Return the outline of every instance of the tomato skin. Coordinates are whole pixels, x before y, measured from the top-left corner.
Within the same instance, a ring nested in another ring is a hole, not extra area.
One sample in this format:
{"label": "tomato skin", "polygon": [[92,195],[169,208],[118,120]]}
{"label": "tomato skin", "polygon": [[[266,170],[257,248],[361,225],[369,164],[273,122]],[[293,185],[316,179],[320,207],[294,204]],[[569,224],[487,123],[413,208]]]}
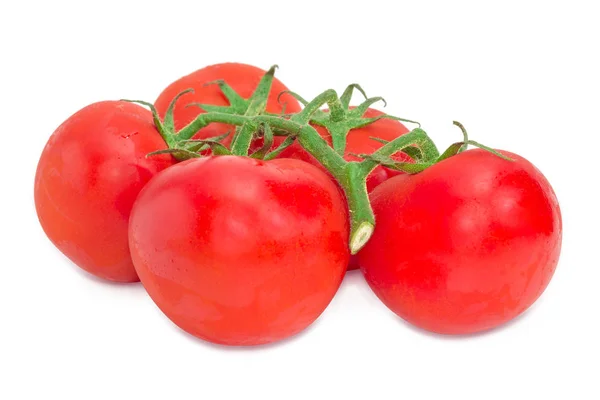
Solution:
{"label": "tomato skin", "polygon": [[[191,103],[200,103],[221,106],[228,106],[229,102],[217,84],[206,85],[218,80],[223,80],[229,85],[244,99],[250,98],[266,71],[250,65],[238,63],[222,63],[205,67],[181,78],[172,83],[159,95],[154,104],[159,114],[163,118],[170,103],[177,94],[191,88],[194,92],[183,95],[175,104],[174,113],[175,129],[179,130],[184,127],[204,111],[195,106],[185,107]],[[299,112],[301,108],[297,100],[288,94],[284,94],[278,103],[279,94],[289,89],[274,77],[266,108],[266,112],[279,113],[283,111],[284,103],[287,114]],[[233,137],[234,126],[218,123],[212,123],[195,134],[195,138],[206,138],[219,136],[229,132],[232,133],[221,142],[228,147]]]}
{"label": "tomato skin", "polygon": [[372,192],[372,204],[376,218],[375,234],[359,254],[361,269],[368,283],[379,298],[395,313],[410,323],[430,331],[445,334],[469,334],[494,328],[514,318],[531,306],[548,285],[557,265],[562,241],[562,222],[558,201],[548,181],[530,162],[515,154],[502,152],[516,161],[509,162],[485,151],[477,149],[467,151],[439,163],[416,175],[402,175],[388,180]]}
{"label": "tomato skin", "polygon": [[216,343],[230,345],[255,345],[273,342],[296,334],[312,323],[331,301],[343,278],[349,256],[348,246],[349,224],[344,198],[335,184],[317,168],[299,160],[281,159],[266,162],[245,157],[221,156],[189,160],[172,167],[157,176],[144,188],[134,206],[130,224],[130,245],[135,266],[143,285],[159,308],[178,326],[192,335]]}
{"label": "tomato skin", "polygon": [[104,101],[87,106],[70,117],[53,133],[42,153],[36,172],[34,194],[37,214],[45,233],[55,246],[78,266],[95,276],[117,282],[133,282],[138,280],[128,250],[128,221],[131,208],[140,190],[153,175],[174,163],[172,156],[145,157],[147,153],[165,148],[165,144],[155,128],[150,111],[132,103],[117,101]]}

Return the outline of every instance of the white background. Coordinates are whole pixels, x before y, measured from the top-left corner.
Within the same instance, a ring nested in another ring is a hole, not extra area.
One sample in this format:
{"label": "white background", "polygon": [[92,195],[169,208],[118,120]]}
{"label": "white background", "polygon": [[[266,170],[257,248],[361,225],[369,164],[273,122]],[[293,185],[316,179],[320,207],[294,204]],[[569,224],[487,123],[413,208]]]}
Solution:
{"label": "white background", "polygon": [[[527,398],[600,399],[598,379],[599,341],[600,221],[597,192],[599,170],[597,157],[600,133],[600,78],[598,13],[592,1],[443,2],[413,1],[204,1],[77,1],[6,1],[0,7],[0,92],[2,149],[0,175],[0,267],[0,399],[7,399],[337,399],[523,399]],[[382,95],[389,101],[388,112],[420,121],[442,148],[461,137],[451,120],[463,121],[474,140],[524,155],[540,168],[552,183],[561,203],[564,221],[564,248],[557,271],[547,291],[529,312],[501,329],[472,337],[446,338],[418,331],[394,316],[372,294],[358,273],[349,274],[329,309],[305,333],[281,343],[256,349],[231,349],[210,345],[182,333],[159,312],[140,285],[106,284],[83,273],[52,247],[38,224],[33,205],[33,180],[37,159],[49,135],[68,116],[89,103],[105,99],[140,98],[152,101],[169,82],[207,64],[235,60],[266,68],[277,62],[279,79],[308,98],[327,88],[343,89],[347,84],[359,81],[371,96]]]}

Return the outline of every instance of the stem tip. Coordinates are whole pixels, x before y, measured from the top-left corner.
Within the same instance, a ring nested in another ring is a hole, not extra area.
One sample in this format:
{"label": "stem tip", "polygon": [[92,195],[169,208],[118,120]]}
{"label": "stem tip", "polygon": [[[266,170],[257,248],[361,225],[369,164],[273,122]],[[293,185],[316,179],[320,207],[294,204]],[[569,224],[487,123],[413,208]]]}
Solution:
{"label": "stem tip", "polygon": [[374,230],[374,225],[369,222],[363,222],[354,233],[351,238],[350,245],[350,250],[353,255],[357,253],[367,242],[370,238]]}

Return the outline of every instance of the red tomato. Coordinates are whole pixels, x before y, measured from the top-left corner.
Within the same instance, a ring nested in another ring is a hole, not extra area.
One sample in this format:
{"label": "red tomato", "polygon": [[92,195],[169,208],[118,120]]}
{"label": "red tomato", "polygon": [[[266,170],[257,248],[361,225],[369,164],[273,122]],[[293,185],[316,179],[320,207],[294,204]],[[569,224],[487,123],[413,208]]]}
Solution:
{"label": "red tomato", "polygon": [[[403,124],[398,121],[390,119],[381,119],[373,123],[364,127],[350,130],[347,136],[346,150],[344,158],[348,161],[361,161],[357,154],[371,154],[384,145],[380,142],[372,139],[374,137],[389,141],[393,140],[409,131]],[[368,177],[366,182],[369,193],[380,184],[392,176],[401,174],[401,172],[380,166],[377,166]],[[280,157],[299,159],[313,164],[326,171],[324,167],[311,155],[307,152],[296,142],[281,153]],[[318,132],[328,143],[331,147],[332,143],[331,136],[326,128],[318,126],[314,126]],[[374,109],[367,109],[364,115],[365,118],[373,118],[382,115],[382,112]],[[348,268],[348,270],[354,270],[359,268],[358,261],[356,256],[351,256]],[[399,153],[392,158],[398,161],[410,161],[411,159],[403,153]],[[276,140],[276,145],[280,144],[284,139],[278,137]]]}
{"label": "red tomato", "polygon": [[312,323],[329,304],[341,283],[349,258],[348,242],[349,228],[345,201],[337,186],[320,169],[299,160],[281,159],[266,162],[245,157],[221,156],[189,160],[172,167],[159,174],[144,188],[134,206],[130,222],[130,243],[133,260],[141,281],[156,304],[175,324],[192,335],[215,343],[231,345],[255,345],[273,342],[296,334]]}
{"label": "red tomato", "polygon": [[366,280],[377,295],[391,310],[410,323],[427,330],[444,334],[467,334],[491,329],[510,320],[525,311],[543,292],[555,271],[561,247],[562,225],[559,204],[551,187],[540,171],[522,157],[504,151],[514,162],[504,160],[488,152],[477,149],[464,152],[439,163],[418,174],[394,177],[376,188],[372,194],[372,204],[376,218],[374,235],[359,254],[359,261]]}
{"label": "red tomato", "polygon": [[[191,103],[200,103],[221,106],[228,106],[229,102],[217,84],[205,85],[216,80],[223,80],[237,92],[244,99],[250,98],[266,71],[250,65],[235,63],[224,63],[205,67],[179,79],[168,86],[159,96],[155,102],[155,106],[159,114],[163,118],[170,103],[176,95],[187,89],[194,89],[194,93],[187,93],[177,100],[174,110],[175,129],[179,130],[184,127],[204,111],[197,107],[185,107]],[[295,98],[288,94],[282,95],[279,103],[278,98],[280,93],[289,90],[278,79],[274,78],[268,100],[266,110],[272,113],[282,113],[284,103],[286,112],[295,113],[301,110],[299,103]],[[195,138],[201,138],[216,137],[235,130],[235,126],[217,123],[213,123],[198,132]],[[226,146],[230,144],[233,135],[229,135],[223,142]]]}
{"label": "red tomato", "polygon": [[120,282],[138,281],[128,249],[128,220],[132,205],[140,190],[151,177],[174,162],[171,156],[146,158],[146,153],[165,148],[165,144],[155,128],[150,111],[128,102],[108,101],[93,104],[82,109],[65,121],[50,138],[40,158],[35,179],[35,203],[39,219],[44,231],[57,248],[76,264],[88,272],[102,278]]}

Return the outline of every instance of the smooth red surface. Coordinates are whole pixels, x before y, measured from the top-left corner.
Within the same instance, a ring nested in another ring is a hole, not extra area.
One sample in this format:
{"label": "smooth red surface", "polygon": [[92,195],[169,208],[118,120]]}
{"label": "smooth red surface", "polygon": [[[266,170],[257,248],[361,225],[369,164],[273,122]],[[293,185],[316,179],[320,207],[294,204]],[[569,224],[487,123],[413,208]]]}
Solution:
{"label": "smooth red surface", "polygon": [[452,157],[416,175],[403,175],[389,179],[372,192],[372,203],[376,218],[375,234],[359,254],[361,269],[368,283],[380,299],[393,311],[407,321],[426,330],[446,334],[467,334],[491,329],[512,319],[527,309],[541,294],[549,283],[558,262],[562,237],[562,225],[559,204],[551,187],[540,171],[522,157],[508,152],[502,152],[517,161],[510,162],[477,148]]}
{"label": "smooth red surface", "polygon": [[348,242],[349,228],[345,200],[336,185],[318,168],[298,160],[282,159],[266,162],[245,157],[222,156],[190,160],[171,167],[155,177],[142,191],[133,209],[130,226],[130,243],[134,264],[144,286],[159,308],[178,326],[193,335],[212,342],[230,345],[255,345],[273,342],[296,334],[312,323],[330,303],[341,282],[349,259]]}
{"label": "smooth red surface", "polygon": [[131,103],[115,101],[104,101],[87,106],[66,120],[51,136],[40,158],[35,179],[35,204],[40,222],[46,234],[56,247],[76,264],[90,273],[102,278],[119,282],[138,281],[128,249],[128,221],[131,208],[139,192],[146,182],[159,171],[173,164],[172,156],[145,158],[146,153],[165,148],[165,144],[154,127],[150,111]]}
{"label": "smooth red surface", "polygon": [[[170,84],[158,97],[155,102],[155,106],[162,119],[170,103],[176,95],[188,89],[194,89],[194,93],[188,93],[179,98],[175,105],[174,114],[175,128],[179,130],[195,119],[203,110],[195,106],[185,107],[191,103],[200,103],[221,106],[228,106],[229,102],[217,84],[206,85],[217,80],[223,80],[233,88],[242,98],[247,99],[251,97],[266,71],[250,65],[238,63],[223,63],[205,67],[181,78]],[[287,94],[281,96],[280,102],[277,101],[279,94],[288,90],[278,79],[274,77],[266,108],[266,112],[279,113],[283,111],[284,104],[287,113],[297,112],[301,110],[299,103],[295,98]],[[219,136],[231,132],[229,136],[222,141],[224,145],[229,145],[236,127],[230,125],[218,123],[212,123],[195,134],[197,138],[206,138]]]}

